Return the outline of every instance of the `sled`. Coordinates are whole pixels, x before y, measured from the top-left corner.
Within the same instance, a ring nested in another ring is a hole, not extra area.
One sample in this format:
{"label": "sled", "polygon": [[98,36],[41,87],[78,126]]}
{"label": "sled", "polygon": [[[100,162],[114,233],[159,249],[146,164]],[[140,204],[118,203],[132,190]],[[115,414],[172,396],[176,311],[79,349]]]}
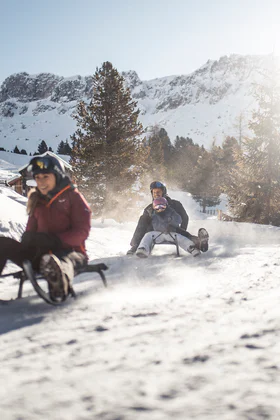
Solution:
{"label": "sled", "polygon": [[[15,278],[20,280],[17,297],[17,299],[22,299],[23,285],[25,281],[29,280],[37,294],[47,303],[53,305],[60,305],[65,301],[57,301],[53,300],[47,292],[39,285],[38,280],[44,280],[46,281],[42,275],[34,272],[30,261],[27,260],[23,262],[23,269],[12,273],[5,274],[0,276],[0,278],[3,278],[11,276]],[[100,276],[102,280],[104,287],[107,287],[107,281],[105,275],[103,271],[107,270],[108,268],[103,262],[98,264],[88,264],[78,269],[75,277],[83,273],[88,273],[97,272]],[[69,295],[74,298],[76,297],[76,294],[72,285],[69,290]]]}
{"label": "sled", "polygon": [[[160,237],[163,233],[161,232],[156,236],[154,237],[153,235],[152,249],[153,249],[155,245],[175,245],[176,247],[176,256],[180,258],[180,254],[178,241],[176,233],[172,233],[168,232],[169,237],[170,235],[170,240],[161,242],[160,243],[156,243],[156,239]],[[165,233],[167,233],[166,231]]]}

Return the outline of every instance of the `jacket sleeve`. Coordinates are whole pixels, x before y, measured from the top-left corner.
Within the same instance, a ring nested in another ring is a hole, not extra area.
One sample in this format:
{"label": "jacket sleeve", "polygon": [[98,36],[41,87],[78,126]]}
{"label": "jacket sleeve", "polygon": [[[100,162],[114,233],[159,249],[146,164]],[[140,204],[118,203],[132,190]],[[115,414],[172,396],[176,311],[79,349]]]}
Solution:
{"label": "jacket sleeve", "polygon": [[182,220],[181,216],[173,209],[171,208],[172,211],[170,217],[171,220],[169,222],[169,226],[174,227],[179,227],[180,223],[181,225]]}
{"label": "jacket sleeve", "polygon": [[89,234],[91,226],[91,211],[86,201],[78,191],[73,191],[71,198],[71,212],[70,216],[71,224],[71,228],[64,232],[56,234],[63,244],[72,247],[78,247],[82,245],[87,238]]}
{"label": "jacket sleeve", "polygon": [[27,225],[26,226],[26,230],[24,231],[29,232],[36,232],[37,230],[37,221],[35,217],[33,216],[35,215],[32,215],[28,217]]}
{"label": "jacket sleeve", "polygon": [[172,206],[175,210],[181,217],[182,221],[181,220],[181,225],[180,227],[185,230],[187,229],[189,219],[188,215],[185,210],[181,202],[177,201],[176,202],[174,206]]}

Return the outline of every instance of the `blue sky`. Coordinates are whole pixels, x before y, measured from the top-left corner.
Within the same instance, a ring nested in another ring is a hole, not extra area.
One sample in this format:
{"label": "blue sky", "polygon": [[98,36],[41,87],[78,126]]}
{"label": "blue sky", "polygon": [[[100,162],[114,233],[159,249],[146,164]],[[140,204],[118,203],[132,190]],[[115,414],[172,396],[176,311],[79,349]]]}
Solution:
{"label": "blue sky", "polygon": [[33,74],[44,72],[51,72],[62,76],[83,75],[90,75],[105,61],[111,61],[118,71],[135,70],[142,80],[146,80],[176,74],[188,74],[202,65],[209,59],[216,59],[227,54],[270,54],[274,49],[275,55],[280,55],[280,0],[237,0],[233,1],[197,0],[58,0],[0,0],[0,54],[1,58],[0,75],[0,83],[11,74],[23,71]]}

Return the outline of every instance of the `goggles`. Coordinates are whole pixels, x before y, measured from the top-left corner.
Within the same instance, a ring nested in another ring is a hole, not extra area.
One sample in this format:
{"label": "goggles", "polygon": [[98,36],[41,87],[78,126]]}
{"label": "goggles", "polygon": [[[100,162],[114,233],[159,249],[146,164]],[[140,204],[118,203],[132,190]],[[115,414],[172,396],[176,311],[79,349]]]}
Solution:
{"label": "goggles", "polygon": [[50,171],[54,169],[54,165],[51,159],[47,157],[39,157],[37,158],[33,158],[30,163],[27,169],[28,172],[41,172],[39,171],[45,172]]}
{"label": "goggles", "polygon": [[159,210],[163,210],[164,209],[165,210],[167,206],[163,204],[158,204],[153,206],[154,210],[157,210],[155,211]]}

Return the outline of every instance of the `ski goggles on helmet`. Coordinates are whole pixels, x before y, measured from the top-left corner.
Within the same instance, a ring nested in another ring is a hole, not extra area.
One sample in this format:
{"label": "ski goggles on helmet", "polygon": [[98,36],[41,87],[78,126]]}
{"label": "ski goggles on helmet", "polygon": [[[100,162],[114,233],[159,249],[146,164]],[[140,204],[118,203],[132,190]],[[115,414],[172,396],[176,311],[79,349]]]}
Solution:
{"label": "ski goggles on helmet", "polygon": [[36,157],[31,160],[29,165],[27,169],[28,172],[36,173],[45,172],[49,172],[54,170],[54,166],[53,162],[50,158],[46,156],[47,157]]}

